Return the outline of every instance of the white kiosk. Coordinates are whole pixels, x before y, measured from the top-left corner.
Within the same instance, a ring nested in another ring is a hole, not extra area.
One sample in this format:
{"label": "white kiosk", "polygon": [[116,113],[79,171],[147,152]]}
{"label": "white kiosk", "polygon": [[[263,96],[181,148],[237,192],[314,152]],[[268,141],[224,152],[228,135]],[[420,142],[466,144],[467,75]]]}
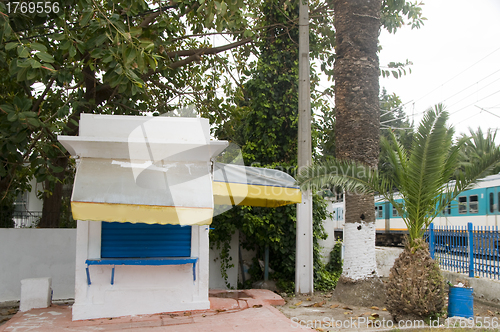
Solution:
{"label": "white kiosk", "polygon": [[59,136],[59,140],[72,155],[79,157],[71,203],[73,216],[77,223],[75,302],[72,309],[73,320],[203,309],[210,308],[208,293],[209,240],[208,233],[213,214],[215,196],[217,204],[275,206],[300,202],[300,193],[291,176],[279,171],[212,163],[212,159],[225,149],[227,142],[210,140],[208,119],[199,118],[150,117],[81,114],[79,136]]}

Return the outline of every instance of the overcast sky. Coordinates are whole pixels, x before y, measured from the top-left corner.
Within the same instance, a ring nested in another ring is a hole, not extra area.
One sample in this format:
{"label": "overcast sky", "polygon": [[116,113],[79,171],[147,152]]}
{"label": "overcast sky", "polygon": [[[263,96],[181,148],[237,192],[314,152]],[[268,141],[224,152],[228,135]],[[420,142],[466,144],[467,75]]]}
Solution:
{"label": "overcast sky", "polygon": [[444,103],[447,109],[451,113],[450,120],[458,133],[468,132],[468,127],[487,129],[500,127],[500,0],[429,0],[422,6],[424,16],[427,20],[421,29],[412,29],[405,27],[392,34],[382,31],[380,38],[380,43],[383,49],[380,54],[381,67],[392,61],[404,63],[407,59],[413,62],[412,73],[399,79],[389,78],[380,78],[380,86],[386,88],[389,93],[396,93],[402,99],[406,113],[414,118],[417,124],[420,120],[423,112],[428,108],[440,102]]}

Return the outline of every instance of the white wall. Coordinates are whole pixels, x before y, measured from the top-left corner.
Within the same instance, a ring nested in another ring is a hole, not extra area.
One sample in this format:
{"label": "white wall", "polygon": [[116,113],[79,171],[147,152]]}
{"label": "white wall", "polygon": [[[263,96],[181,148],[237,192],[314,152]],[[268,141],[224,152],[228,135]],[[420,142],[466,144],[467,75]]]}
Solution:
{"label": "white wall", "polygon": [[[325,231],[328,235],[327,239],[323,240],[319,240],[319,244],[321,247],[321,254],[323,263],[328,263],[330,259],[330,253],[336,243],[334,233],[335,225],[336,221],[331,218],[327,218],[327,219],[323,221],[323,226]],[[334,210],[334,206],[332,201],[327,199],[327,209],[331,214]]]}
{"label": "white wall", "polygon": [[42,211],[43,205],[43,200],[38,198],[37,195],[38,191],[43,191],[43,185],[42,183],[38,183],[37,184],[36,179],[32,179],[31,182],[32,189],[31,190],[28,194],[27,206],[27,210],[30,211]]}
{"label": "white wall", "polygon": [[[76,229],[0,229],[0,302],[21,300],[21,280],[28,278],[51,277],[54,294],[54,299],[63,299],[74,298],[75,294]],[[211,289],[226,289],[224,281],[220,273],[220,262],[214,260],[219,254],[216,250],[210,250],[209,283]],[[228,279],[231,285],[236,287],[239,269],[238,252],[238,231],[232,237],[230,254],[233,258],[235,266],[228,270]],[[96,277],[101,273],[108,283],[109,275],[104,271],[106,267],[100,268],[92,265],[91,277]],[[117,267],[115,278],[121,278],[120,271]],[[96,254],[89,251],[89,256]]]}
{"label": "white wall", "polygon": [[74,297],[76,229],[0,229],[0,302],[15,300],[20,300],[21,294],[21,279],[30,278],[52,277],[53,299],[66,299]]}
{"label": "white wall", "polygon": [[395,247],[376,247],[376,255],[377,269],[379,276],[384,277],[389,277],[390,271],[395,261],[399,256],[403,250],[403,248]]}

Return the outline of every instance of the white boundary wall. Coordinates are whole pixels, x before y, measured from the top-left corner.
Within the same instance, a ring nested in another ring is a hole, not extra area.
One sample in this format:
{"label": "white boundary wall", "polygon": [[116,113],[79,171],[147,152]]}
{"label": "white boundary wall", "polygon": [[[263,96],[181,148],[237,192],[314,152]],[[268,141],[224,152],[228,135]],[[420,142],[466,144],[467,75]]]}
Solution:
{"label": "white boundary wall", "polygon": [[29,278],[37,278],[52,277],[53,299],[65,299],[74,298],[76,243],[76,229],[0,229],[0,302],[16,300],[21,300],[21,280]]}

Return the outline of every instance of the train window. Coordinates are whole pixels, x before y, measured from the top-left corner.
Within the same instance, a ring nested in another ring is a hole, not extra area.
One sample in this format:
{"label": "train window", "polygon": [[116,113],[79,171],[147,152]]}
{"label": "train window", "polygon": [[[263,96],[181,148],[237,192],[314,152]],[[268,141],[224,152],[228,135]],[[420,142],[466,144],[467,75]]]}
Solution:
{"label": "train window", "polygon": [[494,193],[490,193],[489,196],[489,207],[490,205],[489,209],[490,213],[493,213],[495,209],[494,198]]}
{"label": "train window", "polygon": [[399,214],[396,208],[393,206],[392,211],[392,216],[395,217],[399,216]]}
{"label": "train window", "polygon": [[446,213],[449,215],[451,215],[451,204],[448,204],[447,208],[444,210],[448,212]]}
{"label": "train window", "polygon": [[470,196],[469,197],[469,212],[472,213],[478,213],[478,196],[476,195],[472,195]]}
{"label": "train window", "polygon": [[499,213],[500,211],[500,191],[498,194],[498,199],[497,206]]}
{"label": "train window", "polygon": [[464,214],[467,213],[467,198],[466,196],[463,196],[459,197],[459,207],[458,205],[459,212],[460,214]]}
{"label": "train window", "polygon": [[383,218],[383,206],[381,205],[377,207],[375,207],[376,213],[376,218]]}

